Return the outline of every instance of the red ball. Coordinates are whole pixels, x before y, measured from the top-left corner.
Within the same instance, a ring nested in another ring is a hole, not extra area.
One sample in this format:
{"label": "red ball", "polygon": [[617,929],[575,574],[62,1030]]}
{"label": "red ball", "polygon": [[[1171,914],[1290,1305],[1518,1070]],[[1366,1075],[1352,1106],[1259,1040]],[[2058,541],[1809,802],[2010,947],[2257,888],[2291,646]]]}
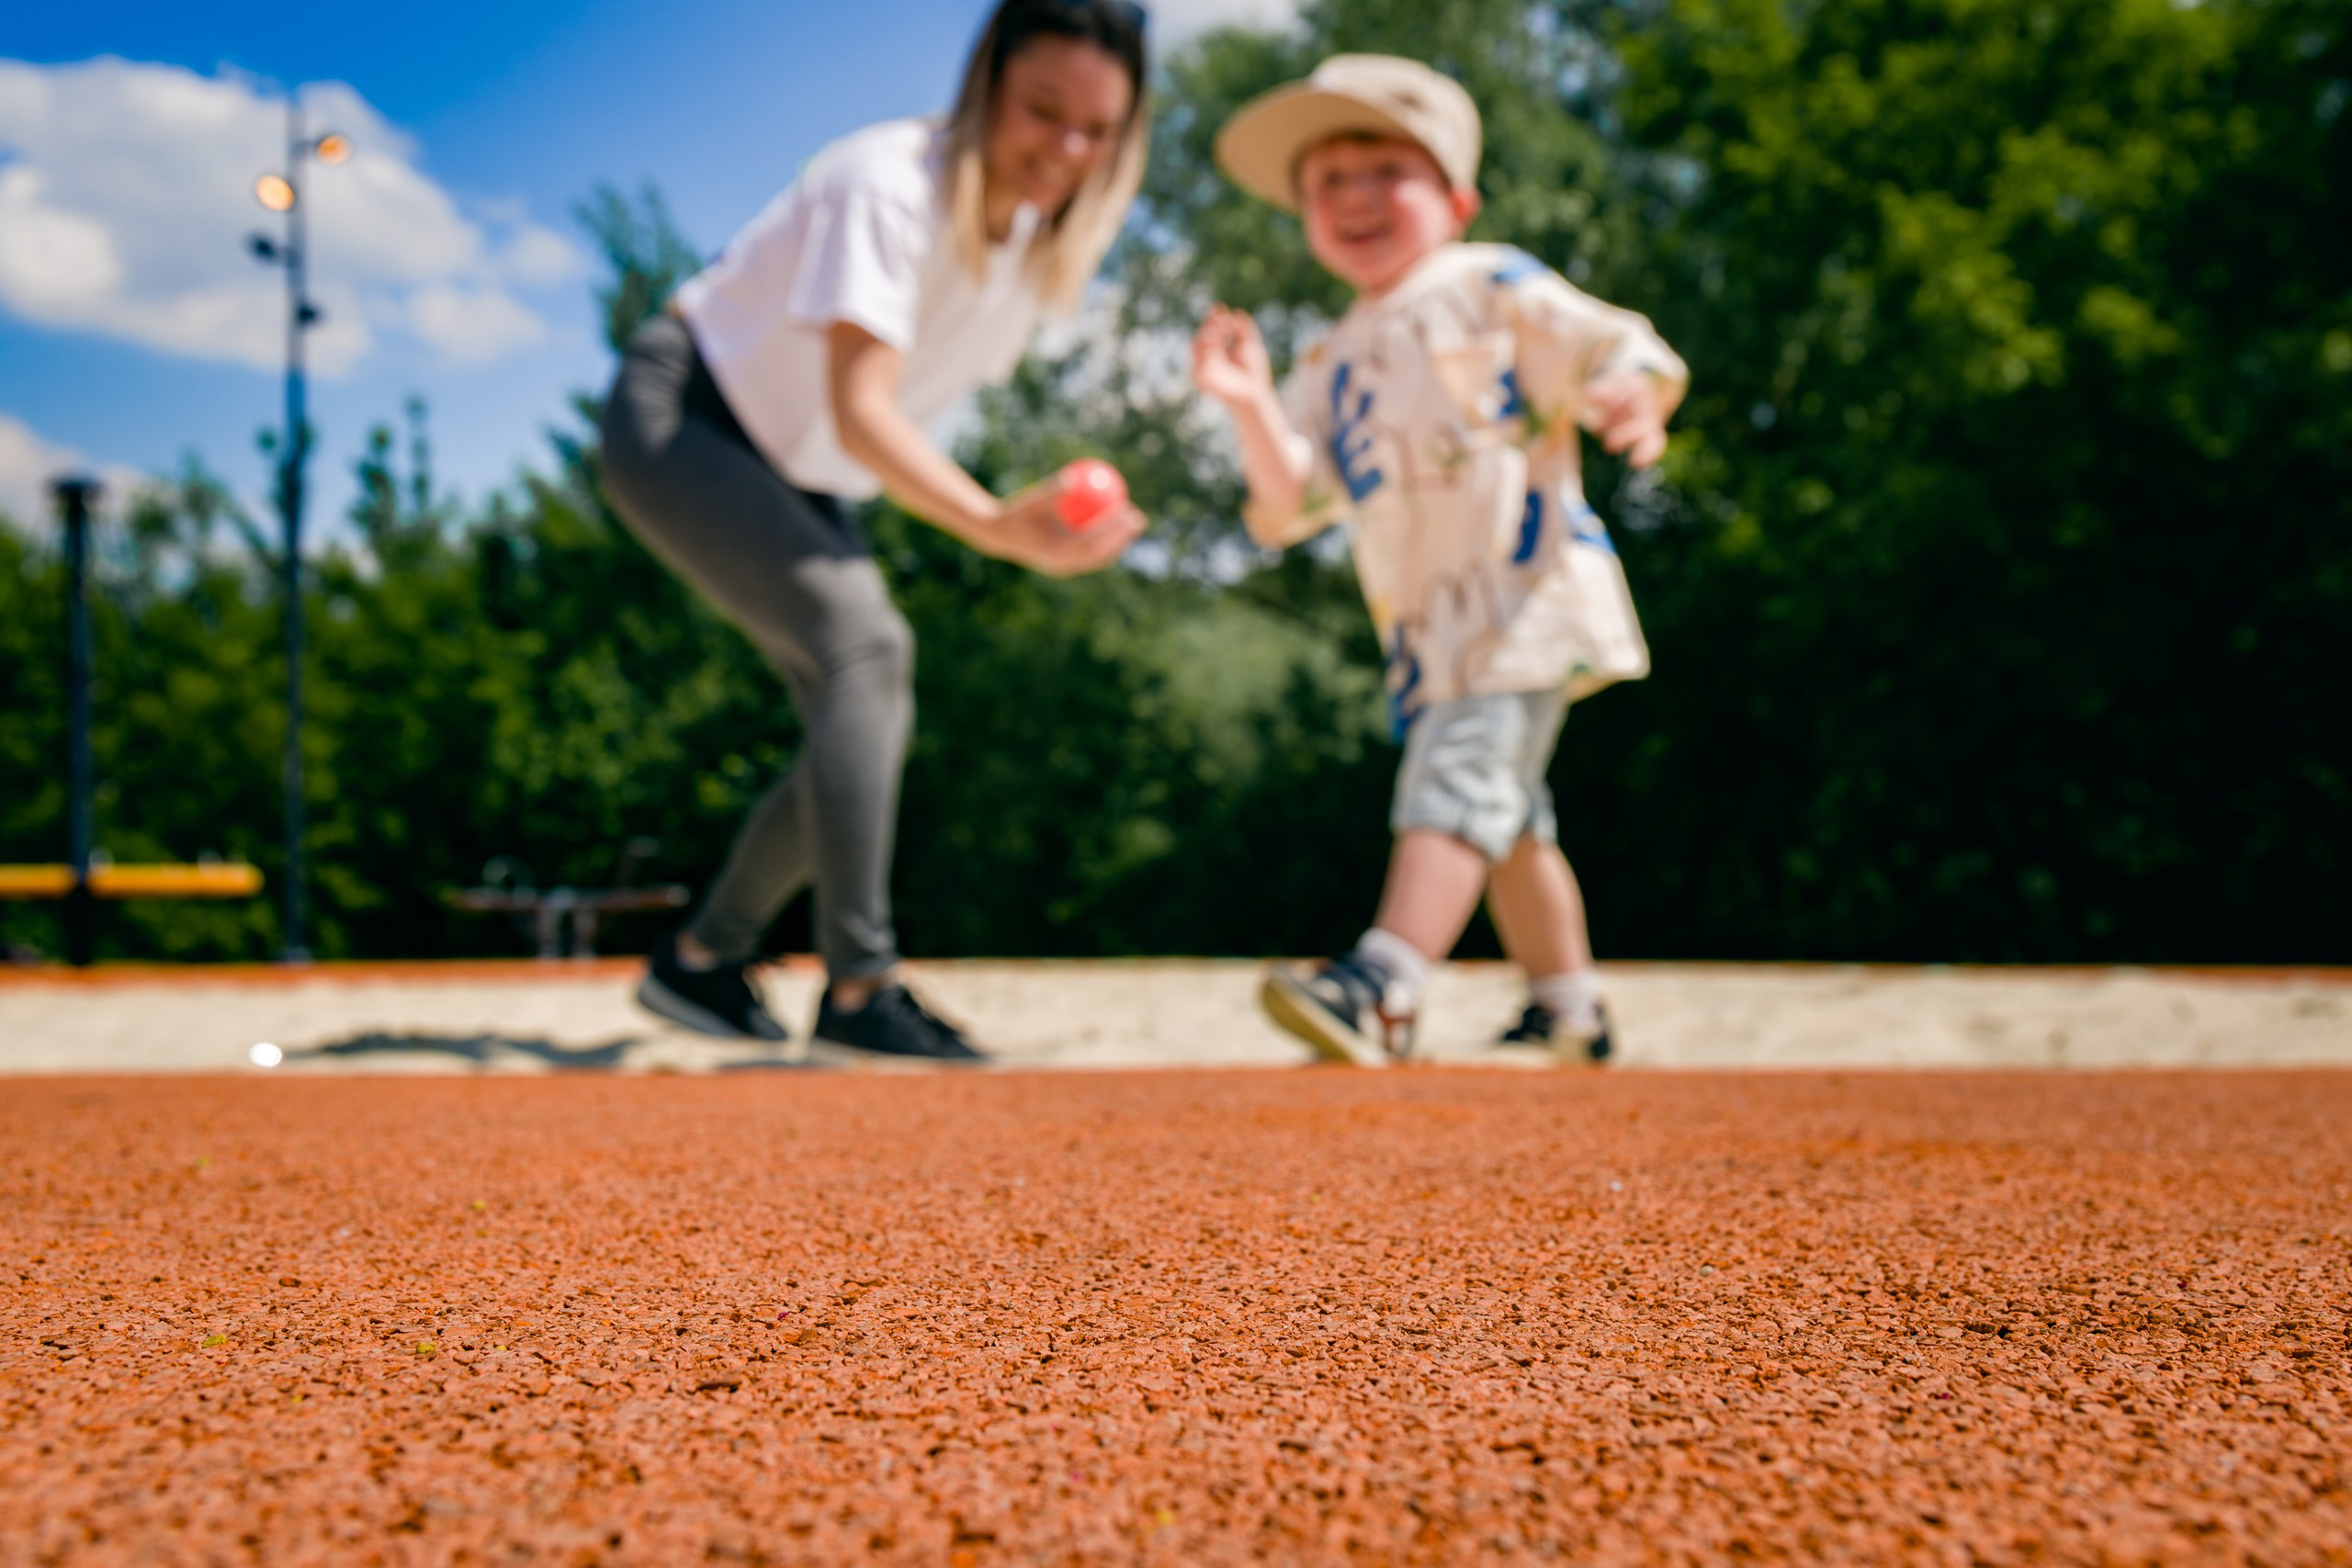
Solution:
{"label": "red ball", "polygon": [[1123,478],[1114,467],[1098,459],[1081,458],[1068,464],[1061,472],[1056,510],[1066,525],[1073,529],[1084,529],[1125,508],[1129,496]]}

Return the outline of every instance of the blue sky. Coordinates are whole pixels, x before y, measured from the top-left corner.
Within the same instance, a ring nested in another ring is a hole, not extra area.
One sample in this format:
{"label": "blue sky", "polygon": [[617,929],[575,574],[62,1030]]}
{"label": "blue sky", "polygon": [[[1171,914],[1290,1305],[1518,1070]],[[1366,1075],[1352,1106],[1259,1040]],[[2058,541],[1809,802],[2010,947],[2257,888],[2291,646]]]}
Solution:
{"label": "blue sky", "polygon": [[[275,345],[283,285],[237,249],[243,231],[275,228],[246,190],[273,156],[277,85],[303,85],[306,101],[360,143],[353,164],[310,173],[316,291],[331,318],[315,338],[312,531],[343,514],[366,430],[421,392],[431,405],[438,479],[471,502],[543,458],[546,428],[567,420],[566,397],[610,373],[589,297],[596,270],[570,209],[599,182],[659,185],[690,239],[714,251],[825,141],[867,122],[944,108],[984,8],[979,0],[869,0],[858,5],[509,0],[496,6],[420,0],[406,6],[106,5],[16,7],[0,52],[0,507],[29,525],[41,479],[69,462],[117,475],[169,470],[194,451],[261,512],[266,475],[253,435],[278,421],[282,389]],[[1153,8],[1159,42],[1211,20],[1279,17],[1285,0],[1172,0]]]}

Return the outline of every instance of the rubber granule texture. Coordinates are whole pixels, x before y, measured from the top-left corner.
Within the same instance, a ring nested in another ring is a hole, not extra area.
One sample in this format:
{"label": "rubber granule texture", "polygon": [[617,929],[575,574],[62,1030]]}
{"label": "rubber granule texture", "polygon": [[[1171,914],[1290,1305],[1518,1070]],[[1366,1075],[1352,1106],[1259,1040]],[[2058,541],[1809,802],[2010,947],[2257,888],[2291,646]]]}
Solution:
{"label": "rubber granule texture", "polygon": [[2342,1562],[2352,1556],[2347,1322],[2352,1269],[2352,1077],[1693,1077],[1304,1071],[1295,1074],[490,1079],[17,1080],[0,1096],[0,1560],[15,1562],[1158,1563],[1516,1561]]}

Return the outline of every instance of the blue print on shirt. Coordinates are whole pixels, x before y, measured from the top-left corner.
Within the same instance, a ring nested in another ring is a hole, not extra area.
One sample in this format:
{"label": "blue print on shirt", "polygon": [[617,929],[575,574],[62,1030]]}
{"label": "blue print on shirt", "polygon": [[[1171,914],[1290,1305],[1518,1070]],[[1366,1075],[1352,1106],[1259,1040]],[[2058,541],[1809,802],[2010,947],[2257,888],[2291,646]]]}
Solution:
{"label": "blue print on shirt", "polygon": [[1512,565],[1526,565],[1534,559],[1540,541],[1543,517],[1543,507],[1541,492],[1530,490],[1526,497],[1518,542],[1511,558]]}
{"label": "blue print on shirt", "polygon": [[1571,536],[1578,542],[1604,551],[1613,556],[1617,554],[1613,543],[1596,512],[1589,505],[1580,505],[1568,514],[1568,526]]}
{"label": "blue print on shirt", "polygon": [[1404,626],[1396,626],[1385,661],[1393,739],[1401,743],[1424,708],[1418,693],[1422,679],[1420,663],[1408,646]]}
{"label": "blue print on shirt", "polygon": [[1501,262],[1492,275],[1492,281],[1500,284],[1509,284],[1549,270],[1544,264],[1527,253],[1514,248],[1506,248]]}
{"label": "blue print on shirt", "polygon": [[1346,405],[1352,376],[1352,366],[1343,362],[1336,369],[1330,390],[1331,434],[1329,446],[1337,470],[1352,502],[1360,502],[1384,481],[1381,469],[1363,466],[1373,446],[1373,435],[1363,430],[1374,399],[1370,389],[1359,392],[1351,413]]}
{"label": "blue print on shirt", "polygon": [[1504,396],[1497,415],[1498,419],[1507,419],[1522,415],[1526,412],[1526,406],[1517,380],[1515,367],[1505,369],[1499,381]]}

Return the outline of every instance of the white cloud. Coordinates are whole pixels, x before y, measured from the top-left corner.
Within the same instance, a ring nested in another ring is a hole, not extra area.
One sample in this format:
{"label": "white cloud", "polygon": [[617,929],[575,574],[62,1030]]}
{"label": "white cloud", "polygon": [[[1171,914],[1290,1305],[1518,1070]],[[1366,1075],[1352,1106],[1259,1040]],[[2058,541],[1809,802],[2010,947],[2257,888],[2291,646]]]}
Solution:
{"label": "white cloud", "polygon": [[56,515],[50,486],[55,479],[74,474],[94,474],[107,488],[101,502],[127,498],[145,481],[133,470],[118,466],[94,467],[74,449],[48,442],[21,421],[0,412],[0,519],[38,538]]}
{"label": "white cloud", "polygon": [[[254,177],[284,165],[285,107],[255,83],[230,73],[209,77],[173,66],[106,58],[51,67],[0,59],[0,307],[41,325],[96,332],[174,354],[272,367],[283,351],[284,276],[253,259],[244,242],[254,231],[282,237],[283,221],[254,201]],[[311,361],[328,375],[342,372],[401,333],[455,362],[480,362],[543,338],[547,324],[517,291],[569,278],[580,265],[571,245],[509,203],[464,205],[418,167],[416,145],[348,86],[329,84],[303,94],[308,127],[347,134],[356,152],[342,165],[303,171],[312,294],[327,318],[310,338]]]}
{"label": "white cloud", "polygon": [[548,229],[530,225],[512,235],[499,254],[500,271],[515,282],[528,284],[565,282],[578,273],[580,257],[570,243]]}
{"label": "white cloud", "polygon": [[1287,29],[1296,19],[1301,0],[1157,0],[1149,6],[1153,29],[1161,43],[1177,42],[1218,27],[1238,26],[1276,30]]}
{"label": "white cloud", "polygon": [[411,321],[416,335],[440,351],[449,361],[461,364],[485,362],[543,339],[548,329],[542,320],[506,293],[493,288],[435,285],[420,289],[411,299]]}

